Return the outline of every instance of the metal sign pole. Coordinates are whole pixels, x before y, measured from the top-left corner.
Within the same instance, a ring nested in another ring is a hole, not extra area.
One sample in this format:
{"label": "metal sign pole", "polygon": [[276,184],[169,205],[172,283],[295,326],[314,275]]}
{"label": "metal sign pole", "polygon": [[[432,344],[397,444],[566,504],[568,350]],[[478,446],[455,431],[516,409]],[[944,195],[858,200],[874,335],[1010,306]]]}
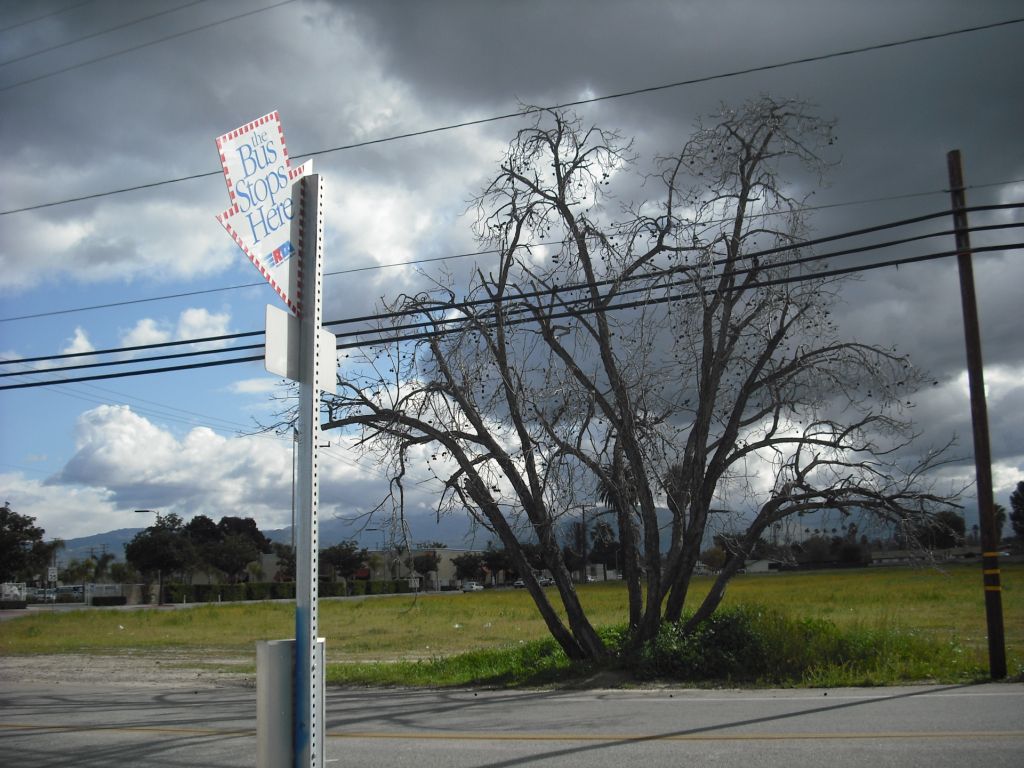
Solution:
{"label": "metal sign pole", "polygon": [[300,262],[299,285],[301,310],[300,321],[300,407],[298,425],[300,443],[297,482],[296,603],[294,765],[298,768],[320,768],[323,764],[323,709],[324,693],[323,646],[318,640],[318,449],[320,433],[320,397],[318,373],[321,367],[320,330],[322,319],[323,213],[323,182],[319,174],[302,178],[297,184],[299,201],[298,244]]}

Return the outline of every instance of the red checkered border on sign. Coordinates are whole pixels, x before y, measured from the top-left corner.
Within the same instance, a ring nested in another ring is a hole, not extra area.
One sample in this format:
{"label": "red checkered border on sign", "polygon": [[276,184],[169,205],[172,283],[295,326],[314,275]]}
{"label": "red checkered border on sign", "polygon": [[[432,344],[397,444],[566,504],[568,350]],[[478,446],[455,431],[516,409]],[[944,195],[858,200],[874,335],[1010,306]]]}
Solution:
{"label": "red checkered border on sign", "polygon": [[290,160],[285,142],[283,127],[280,121],[279,112],[276,110],[217,138],[216,143],[231,203],[235,202],[234,182],[231,178],[226,157],[223,150],[223,145],[229,141],[233,140],[259,127],[276,121],[277,125],[286,168],[289,168],[289,174],[291,178]]}
{"label": "red checkered border on sign", "polygon": [[242,239],[231,225],[229,219],[238,212],[238,206],[235,205],[217,216],[218,221],[222,224],[236,243],[280,297],[295,314],[300,316],[301,308],[301,276],[298,281],[297,288],[297,294],[293,299],[286,294],[283,288],[271,275],[259,258],[245,244]]}

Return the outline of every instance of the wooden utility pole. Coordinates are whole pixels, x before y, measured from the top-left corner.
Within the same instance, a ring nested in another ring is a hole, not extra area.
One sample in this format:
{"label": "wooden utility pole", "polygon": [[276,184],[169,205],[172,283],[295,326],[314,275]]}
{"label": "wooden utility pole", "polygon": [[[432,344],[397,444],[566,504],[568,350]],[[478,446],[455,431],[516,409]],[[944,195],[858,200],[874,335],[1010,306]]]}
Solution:
{"label": "wooden utility pole", "polygon": [[959,149],[947,153],[947,159],[959,272],[970,395],[976,475],[976,486],[982,554],[983,579],[987,624],[990,674],[993,679],[1005,679],[1007,672],[997,533],[995,520],[990,447],[979,325],[961,158]]}

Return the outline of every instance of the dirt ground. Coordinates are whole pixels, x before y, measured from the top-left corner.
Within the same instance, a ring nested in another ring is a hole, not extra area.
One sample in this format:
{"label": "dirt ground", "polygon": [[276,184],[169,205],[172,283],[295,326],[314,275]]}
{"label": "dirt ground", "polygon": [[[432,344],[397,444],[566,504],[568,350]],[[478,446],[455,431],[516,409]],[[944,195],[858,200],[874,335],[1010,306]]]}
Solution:
{"label": "dirt ground", "polygon": [[143,658],[129,655],[78,655],[74,654],[15,656],[0,656],[0,688],[4,683],[77,684],[113,683],[118,685],[137,686],[186,687],[237,686],[254,687],[255,673],[243,667],[237,672],[230,671],[232,666],[240,666],[238,659],[195,658],[168,654],[156,656],[148,652]]}

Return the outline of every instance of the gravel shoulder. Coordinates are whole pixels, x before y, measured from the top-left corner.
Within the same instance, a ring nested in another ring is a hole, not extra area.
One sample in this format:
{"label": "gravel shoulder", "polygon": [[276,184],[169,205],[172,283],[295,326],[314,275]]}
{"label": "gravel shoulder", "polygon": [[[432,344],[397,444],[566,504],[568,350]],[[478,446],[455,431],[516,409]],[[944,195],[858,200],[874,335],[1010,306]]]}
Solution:
{"label": "gravel shoulder", "polygon": [[251,662],[238,659],[188,656],[169,653],[156,654],[148,652],[137,656],[130,654],[107,655],[79,654],[0,656],[0,688],[6,683],[61,684],[113,684],[121,686],[202,687],[255,687],[255,674],[251,668]]}

